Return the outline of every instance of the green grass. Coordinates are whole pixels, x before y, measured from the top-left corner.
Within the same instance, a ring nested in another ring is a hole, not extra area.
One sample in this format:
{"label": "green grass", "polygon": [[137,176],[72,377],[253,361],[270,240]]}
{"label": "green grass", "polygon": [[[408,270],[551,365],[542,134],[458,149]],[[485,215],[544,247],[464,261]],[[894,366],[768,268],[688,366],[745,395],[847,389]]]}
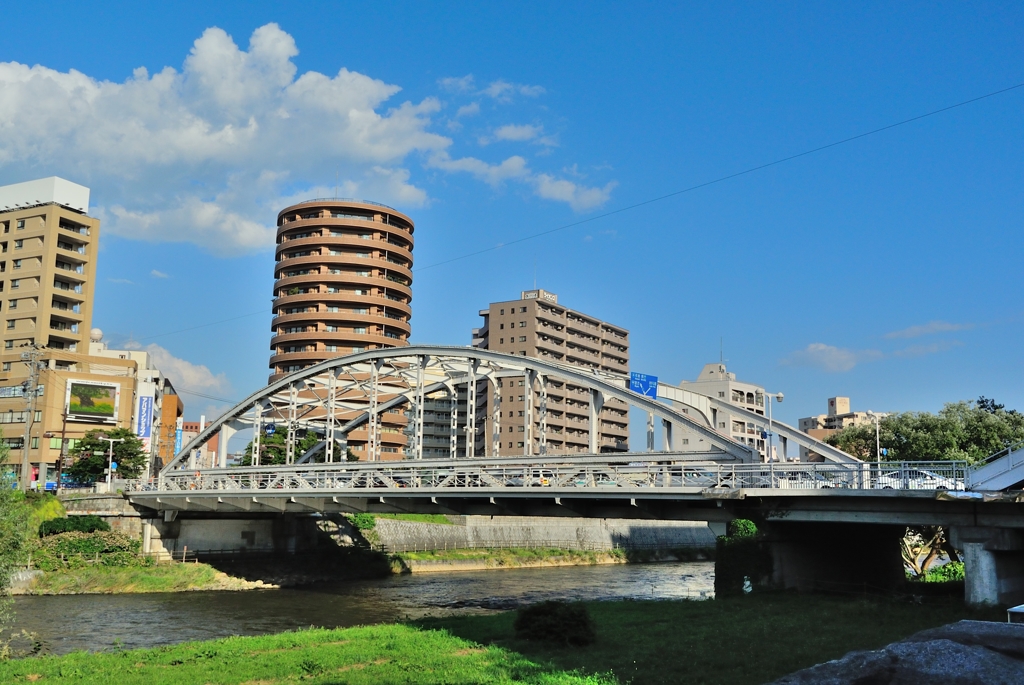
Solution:
{"label": "green grass", "polygon": [[599,685],[610,681],[602,677],[578,675],[533,662],[518,654],[496,647],[483,647],[440,631],[429,631],[401,625],[386,625],[335,630],[316,629],[261,637],[240,637],[154,649],[94,654],[76,653],[61,657],[30,658],[0,664],[0,682],[11,683],[54,681],[87,685],[193,685],[197,683],[267,685],[290,683],[369,685],[397,683],[457,685],[523,683],[539,685]]}
{"label": "green grass", "polygon": [[451,520],[445,515],[441,514],[372,514],[376,519],[390,519],[421,523],[427,523],[443,525],[453,525]]}
{"label": "green grass", "polygon": [[514,613],[424,619],[417,624],[426,628],[449,630],[452,634],[483,644],[491,644],[513,650],[533,660],[567,670],[579,669],[588,673],[614,673],[621,683],[636,685],[679,683],[698,685],[759,685],[805,667],[840,657],[850,651],[878,648],[924,629],[968,618],[1005,621],[1004,610],[969,611],[960,600],[936,600],[923,604],[891,599],[841,598],[780,593],[707,601],[627,601],[586,603],[597,627],[597,642],[589,647],[565,649],[513,639]]}
{"label": "green grass", "polygon": [[96,566],[73,570],[47,573],[33,586],[32,594],[86,594],[176,592],[192,590],[217,589],[230,589],[231,580],[211,566],[204,564],[185,564],[176,563],[145,567],[112,567]]}

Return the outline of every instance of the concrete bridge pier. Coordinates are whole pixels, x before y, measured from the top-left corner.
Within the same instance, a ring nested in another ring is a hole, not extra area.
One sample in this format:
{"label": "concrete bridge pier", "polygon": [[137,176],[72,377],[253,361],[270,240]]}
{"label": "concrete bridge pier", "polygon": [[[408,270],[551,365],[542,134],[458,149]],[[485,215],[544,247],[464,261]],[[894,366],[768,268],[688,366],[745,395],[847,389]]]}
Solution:
{"label": "concrete bridge pier", "polygon": [[962,551],[965,570],[965,601],[969,606],[1006,605],[1024,602],[1024,530],[1003,528],[971,527],[951,527],[951,542],[955,548]]}
{"label": "concrete bridge pier", "polygon": [[772,559],[772,586],[801,591],[820,591],[850,594],[885,591],[898,588],[905,580],[899,542],[905,532],[905,526],[875,525],[823,522],[770,522],[762,526]]}

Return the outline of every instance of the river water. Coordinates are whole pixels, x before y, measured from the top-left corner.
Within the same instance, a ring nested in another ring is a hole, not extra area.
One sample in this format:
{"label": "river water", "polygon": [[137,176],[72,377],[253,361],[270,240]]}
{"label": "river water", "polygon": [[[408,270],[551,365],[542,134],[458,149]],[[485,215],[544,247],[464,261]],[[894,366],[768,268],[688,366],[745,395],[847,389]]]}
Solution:
{"label": "river water", "polygon": [[114,648],[140,648],[236,635],[256,635],[312,626],[343,627],[459,613],[485,613],[548,599],[584,600],[700,598],[713,595],[714,562],[683,562],[397,575],[381,580],[329,582],[289,589],[232,592],[14,597],[15,625],[39,635],[49,653],[62,654],[77,650],[104,650]]}

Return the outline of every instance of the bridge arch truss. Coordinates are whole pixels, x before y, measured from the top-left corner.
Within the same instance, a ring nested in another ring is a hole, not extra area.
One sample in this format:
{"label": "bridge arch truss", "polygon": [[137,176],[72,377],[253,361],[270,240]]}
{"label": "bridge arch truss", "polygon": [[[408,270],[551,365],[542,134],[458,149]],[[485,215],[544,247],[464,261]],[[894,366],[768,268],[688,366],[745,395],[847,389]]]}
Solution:
{"label": "bridge arch truss", "polygon": [[[350,434],[359,430],[365,461],[382,460],[385,438],[394,443],[395,421],[381,420],[399,414],[407,458],[424,458],[425,408],[431,395],[445,395],[452,401],[448,442],[450,458],[512,456],[498,448],[507,408],[502,406],[502,383],[507,379],[523,380],[524,397],[513,409],[523,412],[522,457],[548,455],[548,381],[570,384],[587,396],[589,455],[601,452],[600,412],[608,399],[618,400],[628,408],[640,409],[648,414],[648,451],[652,451],[655,419],[661,420],[666,445],[671,446],[673,432],[691,431],[704,439],[709,451],[687,455],[693,459],[736,462],[759,461],[758,453],[714,430],[711,426],[680,409],[629,390],[627,377],[475,348],[439,346],[412,346],[369,351],[328,360],[294,373],[255,392],[211,422],[162,469],[161,476],[182,469],[226,466],[229,439],[240,430],[252,429],[252,463],[257,466],[262,456],[261,442],[269,425],[286,432],[285,461],[289,464],[310,461],[345,461]],[[197,463],[197,451],[215,436],[219,435],[216,463]],[[297,435],[313,432],[320,439],[302,454],[296,452]],[[482,416],[482,409],[490,407],[490,416]]]}

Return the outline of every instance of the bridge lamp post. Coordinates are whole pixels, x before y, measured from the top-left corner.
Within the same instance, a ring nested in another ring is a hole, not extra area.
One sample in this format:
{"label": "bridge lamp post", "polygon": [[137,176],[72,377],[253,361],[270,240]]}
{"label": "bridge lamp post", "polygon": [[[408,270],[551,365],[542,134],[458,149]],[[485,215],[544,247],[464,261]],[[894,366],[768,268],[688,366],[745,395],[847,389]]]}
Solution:
{"label": "bridge lamp post", "polygon": [[772,407],[771,399],[774,398],[780,403],[783,401],[784,397],[783,393],[772,393],[764,392],[767,401],[769,417],[768,444],[766,454],[766,462],[773,462],[772,450],[773,444],[773,430]]}
{"label": "bridge lamp post", "polygon": [[880,419],[887,415],[885,414],[879,414],[872,411],[867,411],[866,414],[869,418],[873,420],[875,424],[876,442],[876,461],[881,462],[880,435]]}
{"label": "bridge lamp post", "polygon": [[100,440],[107,441],[109,446],[108,451],[108,467],[106,477],[106,483],[108,487],[108,492],[111,484],[112,476],[113,454],[113,444],[116,442],[124,442],[126,438],[115,439],[109,438],[103,433],[99,433],[95,437]]}

